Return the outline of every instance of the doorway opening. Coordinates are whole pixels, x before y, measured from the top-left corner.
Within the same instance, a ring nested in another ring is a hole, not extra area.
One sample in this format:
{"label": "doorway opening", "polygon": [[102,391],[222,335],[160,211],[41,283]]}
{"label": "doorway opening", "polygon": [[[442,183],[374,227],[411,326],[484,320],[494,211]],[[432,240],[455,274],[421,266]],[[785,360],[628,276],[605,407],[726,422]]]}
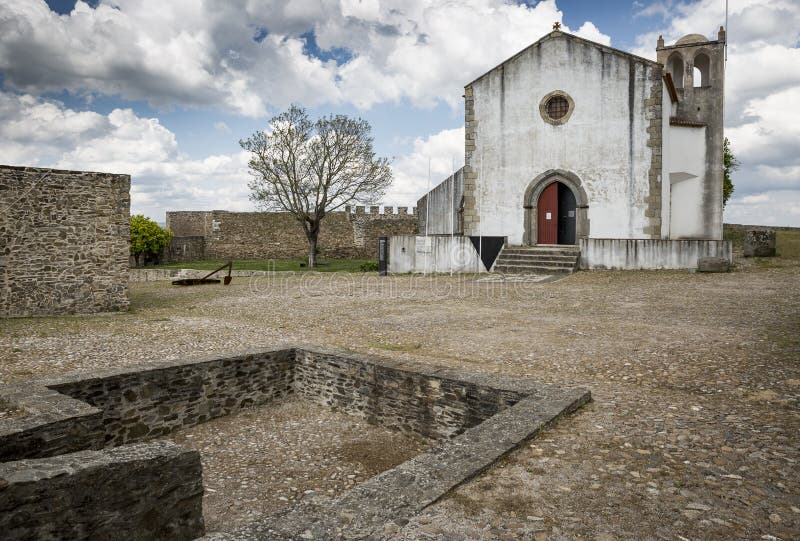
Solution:
{"label": "doorway opening", "polygon": [[537,205],[537,244],[557,244],[574,245],[576,241],[576,201],[575,196],[571,189],[563,183],[557,181],[546,186],[539,197]]}

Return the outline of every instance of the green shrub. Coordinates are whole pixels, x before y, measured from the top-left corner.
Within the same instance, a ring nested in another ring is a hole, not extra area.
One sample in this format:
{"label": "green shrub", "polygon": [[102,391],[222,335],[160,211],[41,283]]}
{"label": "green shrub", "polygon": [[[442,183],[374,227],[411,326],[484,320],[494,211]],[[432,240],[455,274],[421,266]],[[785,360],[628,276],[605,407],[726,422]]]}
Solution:
{"label": "green shrub", "polygon": [[361,272],[378,272],[378,262],[373,260],[361,263],[360,268]]}
{"label": "green shrub", "polygon": [[137,267],[143,263],[142,258],[158,258],[164,248],[168,246],[173,236],[172,232],[166,229],[161,228],[156,222],[142,215],[136,215],[130,217],[130,229],[131,237],[130,252],[136,259]]}

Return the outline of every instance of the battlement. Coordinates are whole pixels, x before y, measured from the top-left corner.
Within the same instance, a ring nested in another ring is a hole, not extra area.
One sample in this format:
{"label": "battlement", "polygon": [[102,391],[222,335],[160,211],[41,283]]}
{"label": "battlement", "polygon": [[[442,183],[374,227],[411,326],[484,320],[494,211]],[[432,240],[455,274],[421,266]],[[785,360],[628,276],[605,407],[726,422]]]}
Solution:
{"label": "battlement", "polygon": [[350,214],[357,214],[384,216],[398,216],[417,215],[417,207],[411,207],[411,212],[409,213],[409,207],[401,206],[396,207],[392,206],[383,206],[382,211],[380,206],[369,206],[369,213],[366,212],[366,206],[351,206],[349,205],[345,207],[344,212]]}

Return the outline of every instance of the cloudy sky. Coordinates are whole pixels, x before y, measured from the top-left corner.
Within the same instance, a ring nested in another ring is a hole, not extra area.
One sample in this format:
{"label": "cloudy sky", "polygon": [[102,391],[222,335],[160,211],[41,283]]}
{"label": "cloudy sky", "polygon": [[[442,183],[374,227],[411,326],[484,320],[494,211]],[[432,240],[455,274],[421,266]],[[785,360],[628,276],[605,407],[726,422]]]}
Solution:
{"label": "cloudy sky", "polygon": [[[680,1],[676,0],[553,0],[517,2],[510,0],[145,0],[0,0],[0,163],[131,173],[132,177],[132,210],[163,222],[165,210],[212,209],[249,210],[247,159],[237,141],[266,126],[268,119],[294,102],[307,106],[313,116],[334,112],[360,116],[372,123],[377,153],[393,158],[395,181],[385,203],[410,206],[426,190],[429,158],[434,184],[463,164],[463,85],[548,32],[556,20],[569,32],[653,59],[659,33],[669,43],[690,32],[713,36],[724,21],[725,0]],[[800,3],[796,0],[730,0],[726,92],[726,132],[742,165],[734,179],[736,191],[724,214],[727,222],[800,225]]]}

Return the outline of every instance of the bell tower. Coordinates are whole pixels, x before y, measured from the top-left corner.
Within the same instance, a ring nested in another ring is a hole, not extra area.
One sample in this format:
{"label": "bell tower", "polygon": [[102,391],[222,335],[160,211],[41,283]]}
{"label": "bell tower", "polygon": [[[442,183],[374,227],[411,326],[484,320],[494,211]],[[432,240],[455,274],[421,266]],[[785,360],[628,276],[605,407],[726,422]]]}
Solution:
{"label": "bell tower", "polygon": [[664,66],[665,80],[671,79],[675,93],[670,92],[672,103],[669,118],[666,114],[668,109],[664,103],[664,121],[669,123],[669,127],[705,128],[706,168],[702,196],[704,238],[722,239],[722,212],[724,87],[726,31],[720,26],[716,40],[712,41],[699,34],[690,34],[681,38],[673,45],[665,45],[663,38],[659,37],[657,48],[657,61]]}
{"label": "bell tower", "polygon": [[698,34],[690,34],[681,38],[674,45],[666,46],[660,37],[657,48],[657,61],[665,67],[665,71],[670,74],[679,98],[677,116],[685,120],[710,123],[717,112],[722,113],[724,96],[725,45],[726,33],[721,26],[716,41],[709,41],[705,36]]}

